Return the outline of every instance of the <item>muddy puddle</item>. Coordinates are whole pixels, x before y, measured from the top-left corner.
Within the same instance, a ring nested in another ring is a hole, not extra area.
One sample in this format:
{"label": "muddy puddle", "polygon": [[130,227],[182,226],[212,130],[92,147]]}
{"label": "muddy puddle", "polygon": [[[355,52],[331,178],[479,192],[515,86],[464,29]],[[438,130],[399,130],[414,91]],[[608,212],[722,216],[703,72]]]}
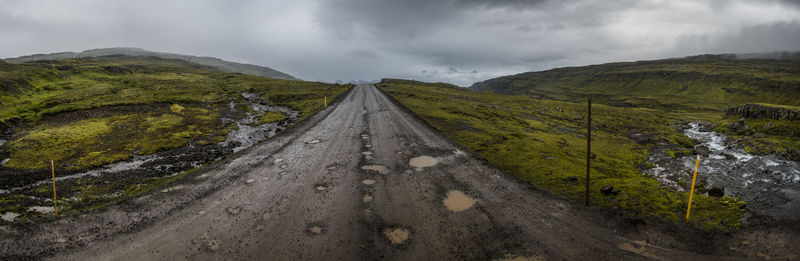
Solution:
{"label": "muddy puddle", "polygon": [[[800,220],[800,163],[781,159],[771,155],[762,156],[749,154],[742,149],[732,146],[725,135],[711,131],[704,131],[701,123],[690,123],[684,134],[698,141],[697,145],[708,148],[708,156],[701,156],[698,173],[698,183],[706,183],[708,188],[715,187],[724,188],[724,194],[746,201],[748,210],[780,220]],[[695,155],[672,158],[664,152],[660,151],[650,155],[649,161],[655,167],[644,172],[665,184],[682,191],[687,190],[678,183],[690,184],[695,162]]]}
{"label": "muddy puddle", "polygon": [[311,226],[308,230],[310,233],[315,234],[321,234],[323,231],[322,227],[318,226],[314,225],[316,226]]}
{"label": "muddy puddle", "polygon": [[365,185],[373,185],[377,182],[373,179],[365,179],[364,181],[363,179],[361,183]]}
{"label": "muddy puddle", "polygon": [[543,261],[548,260],[544,257],[540,256],[520,256],[506,255],[505,257],[498,259],[493,259],[493,261]]}
{"label": "muddy puddle", "polygon": [[7,212],[0,215],[0,219],[1,219],[8,222],[13,222],[18,217],[22,215],[14,212]]}
{"label": "muddy puddle", "polygon": [[465,194],[461,191],[457,190],[449,190],[443,202],[447,209],[454,212],[460,212],[468,209],[474,205],[477,201],[477,200]]}
{"label": "muddy puddle", "polygon": [[54,207],[50,206],[33,206],[28,208],[28,211],[32,211],[42,213],[53,213],[54,211]]}
{"label": "muddy puddle", "polygon": [[[184,171],[193,169],[237,151],[250,147],[273,136],[292,122],[299,118],[301,112],[291,110],[285,107],[268,105],[258,94],[248,93],[242,93],[243,100],[250,110],[245,112],[238,111],[234,102],[230,103],[230,111],[222,110],[225,114],[221,120],[238,127],[228,133],[226,140],[219,143],[206,145],[199,145],[192,143],[184,147],[148,155],[134,155],[131,159],[105,165],[89,170],[70,173],[63,173],[55,178],[57,185],[61,188],[74,188],[94,184],[100,185],[117,183],[126,184],[138,184],[142,178],[163,178],[179,174]],[[34,178],[26,180],[17,179],[13,182],[0,182],[0,196],[20,194],[34,196],[38,196],[36,189],[53,183],[48,171],[47,175],[38,175]],[[263,113],[269,111],[277,111],[286,115],[287,120],[278,122],[252,126]],[[68,193],[58,196],[68,201],[73,200],[81,190],[70,189]],[[30,206],[37,205],[33,200],[25,200],[23,205]],[[45,204],[43,200],[37,199],[38,205]]]}
{"label": "muddy puddle", "polygon": [[415,168],[417,171],[421,171],[426,167],[430,167],[434,166],[439,163],[438,162],[435,158],[428,156],[420,156],[418,157],[410,158],[409,165]]}
{"label": "muddy puddle", "polygon": [[390,173],[389,169],[385,166],[381,165],[365,165],[361,167],[361,169],[366,170],[374,171],[377,172],[382,175],[386,175]]}
{"label": "muddy puddle", "polygon": [[368,203],[372,201],[373,197],[369,194],[365,194],[362,198],[362,202],[364,203]]}
{"label": "muddy puddle", "polygon": [[384,236],[394,245],[402,245],[406,243],[409,239],[411,235],[410,231],[408,229],[402,228],[388,228],[384,230]]}

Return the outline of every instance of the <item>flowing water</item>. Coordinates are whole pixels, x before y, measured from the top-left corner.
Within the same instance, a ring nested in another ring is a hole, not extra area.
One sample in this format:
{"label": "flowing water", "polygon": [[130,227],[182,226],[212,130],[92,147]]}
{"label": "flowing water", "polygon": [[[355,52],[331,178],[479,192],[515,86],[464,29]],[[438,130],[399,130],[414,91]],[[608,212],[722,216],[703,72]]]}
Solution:
{"label": "flowing water", "polygon": [[[698,141],[698,146],[705,146],[709,148],[709,153],[708,157],[701,156],[698,172],[698,180],[706,180],[709,186],[724,187],[724,193],[745,201],[749,210],[767,216],[780,220],[800,220],[800,163],[781,159],[771,155],[761,156],[746,153],[743,149],[728,146],[725,135],[711,131],[703,131],[700,123],[690,123],[690,127],[684,131],[685,135]],[[655,153],[649,158],[655,167],[645,172],[655,177],[663,183],[682,190],[677,184],[676,178],[692,181],[690,176],[694,168],[695,160],[695,155],[672,158],[663,153]]]}

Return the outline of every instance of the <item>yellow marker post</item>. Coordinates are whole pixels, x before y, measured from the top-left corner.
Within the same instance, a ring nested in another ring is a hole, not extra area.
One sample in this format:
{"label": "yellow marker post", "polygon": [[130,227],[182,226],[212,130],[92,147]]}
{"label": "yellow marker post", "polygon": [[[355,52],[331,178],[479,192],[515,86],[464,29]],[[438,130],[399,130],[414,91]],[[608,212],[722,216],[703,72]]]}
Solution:
{"label": "yellow marker post", "polygon": [[57,207],[56,187],[55,185],[54,166],[54,162],[55,161],[51,160],[51,169],[52,173],[54,198],[53,197],[54,205],[54,212],[56,217],[58,216]]}
{"label": "yellow marker post", "polygon": [[699,165],[699,155],[697,155],[695,167],[689,197],[688,208],[687,206],[686,223],[690,222],[689,221],[690,213],[692,203],[694,187],[695,187],[696,178]]}
{"label": "yellow marker post", "polygon": [[327,96],[325,96],[324,99],[325,108],[327,108]]}

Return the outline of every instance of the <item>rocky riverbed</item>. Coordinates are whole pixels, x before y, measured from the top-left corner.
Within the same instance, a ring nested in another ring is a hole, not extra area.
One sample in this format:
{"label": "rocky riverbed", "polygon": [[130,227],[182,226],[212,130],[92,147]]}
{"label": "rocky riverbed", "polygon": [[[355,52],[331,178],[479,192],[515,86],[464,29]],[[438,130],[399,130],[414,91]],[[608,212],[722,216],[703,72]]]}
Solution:
{"label": "rocky riverbed", "polygon": [[[739,148],[724,135],[710,130],[709,126],[696,122],[689,123],[683,133],[698,142],[694,152],[701,155],[698,173],[698,186],[700,191],[713,196],[721,194],[738,198],[746,202],[748,210],[777,220],[800,220],[800,163],[779,158],[773,155],[755,155],[746,153],[743,149]],[[696,155],[681,155],[674,157],[670,156],[664,149],[657,149],[649,156],[649,161],[654,167],[644,173],[653,176],[663,183],[676,189],[684,191],[690,186]]]}

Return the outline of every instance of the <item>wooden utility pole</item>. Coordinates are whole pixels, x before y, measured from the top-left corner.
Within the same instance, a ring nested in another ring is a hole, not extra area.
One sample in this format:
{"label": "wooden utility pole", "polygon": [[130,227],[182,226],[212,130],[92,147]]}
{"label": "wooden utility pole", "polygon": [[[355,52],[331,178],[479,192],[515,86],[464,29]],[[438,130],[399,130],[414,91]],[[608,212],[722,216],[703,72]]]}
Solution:
{"label": "wooden utility pole", "polygon": [[585,202],[586,207],[589,205],[590,173],[591,148],[591,96],[588,99],[588,110],[587,139],[587,148],[586,171],[586,175]]}

